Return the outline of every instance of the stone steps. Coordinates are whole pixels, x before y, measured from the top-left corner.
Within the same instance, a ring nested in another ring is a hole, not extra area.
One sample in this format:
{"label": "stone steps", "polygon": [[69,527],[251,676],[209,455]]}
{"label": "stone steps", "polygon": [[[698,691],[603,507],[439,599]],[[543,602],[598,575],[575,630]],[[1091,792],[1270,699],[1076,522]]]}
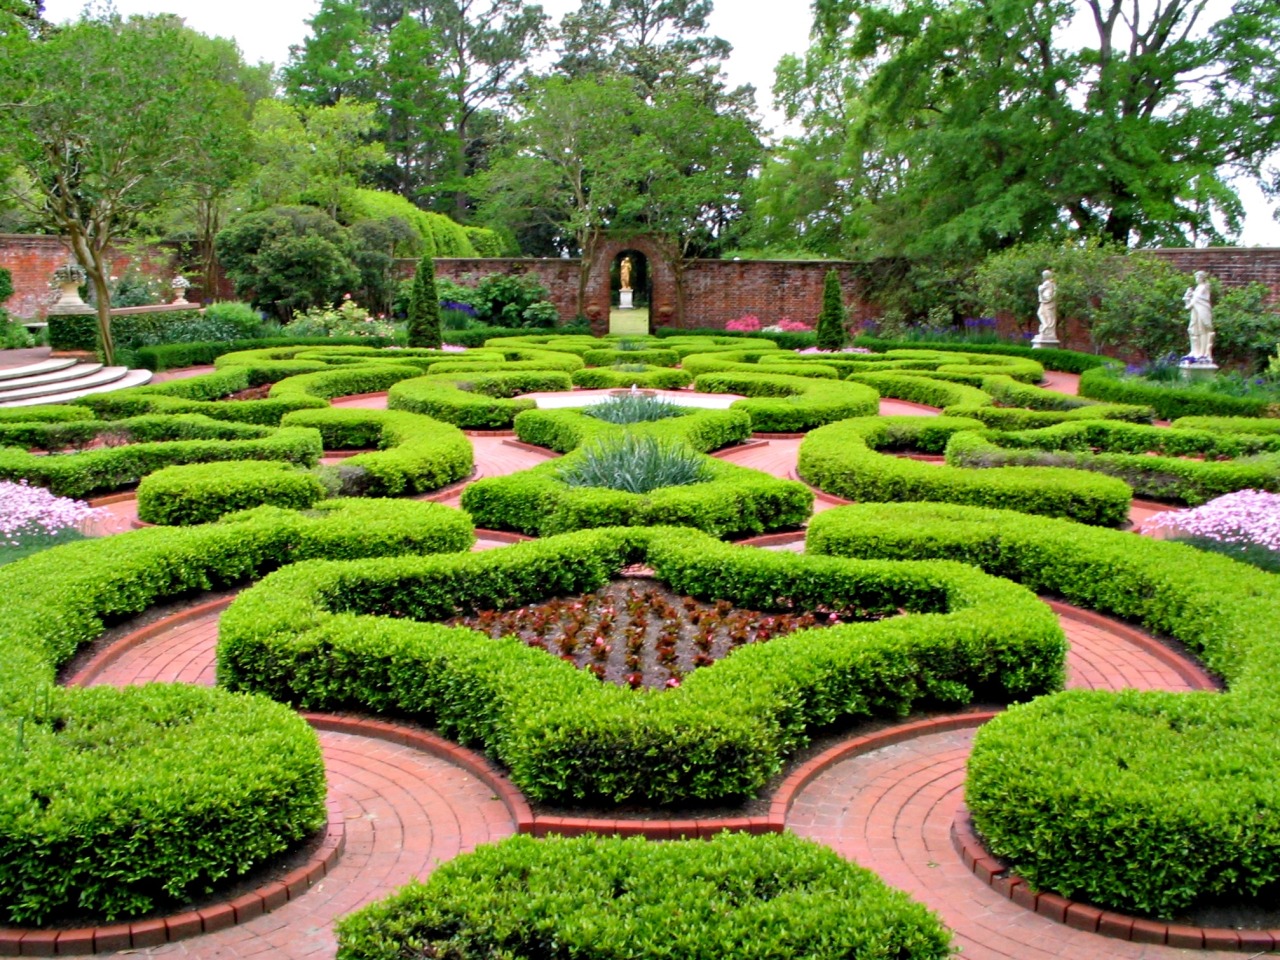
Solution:
{"label": "stone steps", "polygon": [[15,407],[65,402],[88,395],[142,385],[150,381],[153,373],[147,370],[132,370],[126,367],[106,367],[99,363],[78,362],[73,359],[52,359],[0,371],[0,407]]}

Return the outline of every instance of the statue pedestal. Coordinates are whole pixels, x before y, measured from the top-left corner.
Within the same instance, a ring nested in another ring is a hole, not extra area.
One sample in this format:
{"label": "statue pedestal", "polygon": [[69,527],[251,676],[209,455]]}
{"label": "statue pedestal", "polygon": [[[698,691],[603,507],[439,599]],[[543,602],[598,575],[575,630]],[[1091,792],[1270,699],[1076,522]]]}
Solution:
{"label": "statue pedestal", "polygon": [[1217,374],[1219,367],[1210,359],[1198,359],[1194,360],[1183,360],[1179,365],[1179,373],[1184,380],[1193,381],[1212,379]]}
{"label": "statue pedestal", "polygon": [[634,309],[633,298],[633,291],[629,289],[622,289],[620,293],[619,309],[626,310]]}
{"label": "statue pedestal", "polygon": [[1044,338],[1036,335],[1031,341],[1031,345],[1033,349],[1056,348],[1060,347],[1060,341],[1055,337]]}

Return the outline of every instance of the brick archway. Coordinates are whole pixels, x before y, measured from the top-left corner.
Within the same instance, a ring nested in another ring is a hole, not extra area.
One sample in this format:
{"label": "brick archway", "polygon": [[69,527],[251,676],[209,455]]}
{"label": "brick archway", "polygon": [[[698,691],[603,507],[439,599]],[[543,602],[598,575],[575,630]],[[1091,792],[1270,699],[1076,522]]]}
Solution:
{"label": "brick archway", "polygon": [[608,332],[611,299],[610,270],[613,260],[625,251],[634,251],[644,256],[648,267],[651,295],[649,307],[651,327],[668,326],[675,322],[677,310],[674,276],[669,262],[656,241],[647,234],[625,237],[609,237],[599,244],[592,258],[587,280],[584,311],[590,322],[593,334],[602,335]]}

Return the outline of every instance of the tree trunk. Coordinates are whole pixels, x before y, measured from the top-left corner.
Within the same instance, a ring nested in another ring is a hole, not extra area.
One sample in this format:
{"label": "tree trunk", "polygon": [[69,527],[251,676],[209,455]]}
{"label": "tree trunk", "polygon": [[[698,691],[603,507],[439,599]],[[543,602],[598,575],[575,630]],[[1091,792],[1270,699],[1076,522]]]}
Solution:
{"label": "tree trunk", "polygon": [[106,244],[92,243],[83,233],[73,230],[68,236],[74,255],[85,271],[94,289],[98,321],[98,345],[104,365],[113,365],[115,359],[114,344],[111,329],[109,277],[110,264],[106,256]]}

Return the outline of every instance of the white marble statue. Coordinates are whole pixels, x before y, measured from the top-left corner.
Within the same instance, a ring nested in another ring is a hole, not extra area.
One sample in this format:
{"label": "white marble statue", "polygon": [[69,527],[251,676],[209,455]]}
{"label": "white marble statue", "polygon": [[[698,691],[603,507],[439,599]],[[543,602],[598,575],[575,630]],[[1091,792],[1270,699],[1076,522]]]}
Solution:
{"label": "white marble statue", "polygon": [[1211,289],[1207,272],[1198,270],[1195,274],[1195,285],[1187,289],[1184,295],[1184,304],[1189,310],[1189,324],[1188,331],[1190,342],[1189,357],[1196,362],[1211,364],[1214,333],[1212,318]]}
{"label": "white marble statue", "polygon": [[1057,304],[1056,283],[1054,279],[1052,270],[1047,269],[1042,272],[1042,282],[1038,288],[1038,299],[1039,303],[1038,316],[1040,325],[1036,339],[1045,342],[1051,341],[1056,342]]}

